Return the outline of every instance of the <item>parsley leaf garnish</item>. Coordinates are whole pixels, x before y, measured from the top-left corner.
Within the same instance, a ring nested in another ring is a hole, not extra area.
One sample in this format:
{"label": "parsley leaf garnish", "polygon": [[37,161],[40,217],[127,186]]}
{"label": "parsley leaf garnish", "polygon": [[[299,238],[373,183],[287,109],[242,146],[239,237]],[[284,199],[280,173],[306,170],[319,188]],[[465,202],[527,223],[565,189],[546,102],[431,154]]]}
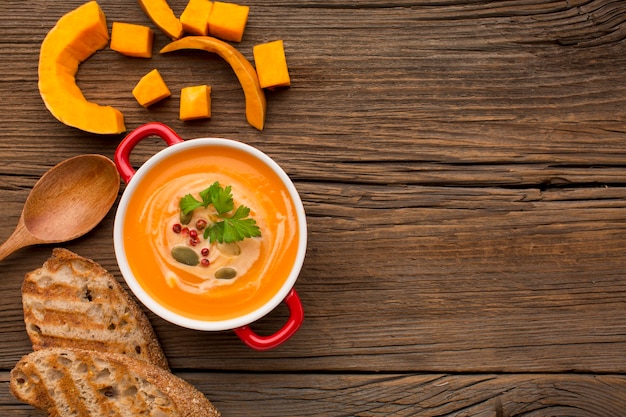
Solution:
{"label": "parsley leaf garnish", "polygon": [[220,216],[221,215],[229,212],[234,209],[234,204],[233,197],[231,191],[231,186],[227,186],[226,188],[222,188],[218,182],[214,182],[206,191],[208,191],[210,201]]}
{"label": "parsley leaf garnish", "polygon": [[179,206],[180,210],[182,211],[184,215],[187,215],[197,208],[209,206],[204,206],[202,202],[199,201],[190,194],[188,194],[180,199]]}
{"label": "parsley leaf garnish", "polygon": [[[243,240],[250,237],[257,237],[261,236],[261,232],[254,219],[249,217],[250,208],[242,205],[238,206],[236,211],[230,185],[224,188],[216,181],[209,187],[199,193],[202,201],[198,200],[189,193],[180,199],[179,204],[180,209],[184,215],[187,215],[196,209],[202,207],[206,208],[212,204],[217,213],[217,220],[209,227],[204,230],[203,237],[212,243],[216,241],[220,243],[230,243]],[[233,214],[229,215],[233,210]]]}
{"label": "parsley leaf garnish", "polygon": [[256,221],[253,219],[248,217],[250,209],[244,206],[239,206],[235,212],[231,217],[224,217],[224,221],[217,223],[224,223],[220,228],[225,242],[232,242],[255,236],[257,232],[260,236],[260,230],[256,225]]}

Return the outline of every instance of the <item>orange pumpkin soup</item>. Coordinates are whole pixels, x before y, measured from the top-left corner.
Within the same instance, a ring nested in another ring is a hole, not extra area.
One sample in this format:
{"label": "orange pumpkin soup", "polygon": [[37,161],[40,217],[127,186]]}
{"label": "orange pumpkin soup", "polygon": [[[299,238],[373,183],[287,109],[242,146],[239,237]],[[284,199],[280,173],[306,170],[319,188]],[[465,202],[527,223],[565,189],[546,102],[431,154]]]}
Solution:
{"label": "orange pumpkin soup", "polygon": [[[141,178],[129,200],[123,226],[124,249],[131,269],[138,282],[149,295],[166,308],[182,316],[197,320],[216,321],[232,319],[253,312],[268,302],[281,288],[287,279],[296,259],[298,241],[297,212],[287,189],[274,171],[243,151],[222,146],[213,146],[208,149],[190,148],[171,154]],[[198,194],[216,182],[224,188],[230,186],[235,208],[242,204],[250,209],[249,216],[255,220],[262,235],[231,243],[211,242],[203,237],[204,224],[198,223],[211,218],[210,208],[194,210],[187,225],[181,225],[179,202],[187,193],[199,199]],[[181,247],[202,262],[182,263],[173,253],[172,248]],[[194,227],[199,224],[196,241],[189,243],[195,236]]]}

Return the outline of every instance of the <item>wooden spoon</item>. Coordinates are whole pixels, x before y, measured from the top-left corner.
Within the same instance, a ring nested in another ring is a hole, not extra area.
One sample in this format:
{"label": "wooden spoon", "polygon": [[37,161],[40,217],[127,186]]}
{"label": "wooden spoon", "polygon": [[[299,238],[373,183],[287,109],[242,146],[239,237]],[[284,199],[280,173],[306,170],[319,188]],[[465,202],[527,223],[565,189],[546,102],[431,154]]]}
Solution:
{"label": "wooden spoon", "polygon": [[60,163],[44,174],[34,186],[27,199],[15,230],[5,243],[0,246],[0,261],[17,250],[30,245],[65,242],[80,237],[94,228],[106,215],[116,200],[120,185],[120,176],[113,162],[105,156],[92,154],[74,157]]}

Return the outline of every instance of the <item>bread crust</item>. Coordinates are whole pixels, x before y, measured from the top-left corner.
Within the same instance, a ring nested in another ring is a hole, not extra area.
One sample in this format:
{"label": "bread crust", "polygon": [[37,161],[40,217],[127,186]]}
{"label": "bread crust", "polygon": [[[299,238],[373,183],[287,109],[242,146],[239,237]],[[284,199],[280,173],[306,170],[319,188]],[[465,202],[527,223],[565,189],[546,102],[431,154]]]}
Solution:
{"label": "bread crust", "polygon": [[64,248],[55,248],[52,252],[52,256],[39,268],[26,274],[22,289],[22,298],[26,328],[34,350],[38,350],[51,347],[65,347],[118,353],[141,359],[167,370],[169,369],[168,362],[151,325],[146,315],[136,302],[111,274],[94,261],[83,257]]}
{"label": "bread crust", "polygon": [[190,384],[166,370],[127,355],[67,348],[47,348],[26,355],[16,365],[11,372],[10,391],[18,399],[46,412],[51,416],[70,416],[82,417],[102,415],[111,416],[190,417],[219,417],[220,413],[203,394]]}

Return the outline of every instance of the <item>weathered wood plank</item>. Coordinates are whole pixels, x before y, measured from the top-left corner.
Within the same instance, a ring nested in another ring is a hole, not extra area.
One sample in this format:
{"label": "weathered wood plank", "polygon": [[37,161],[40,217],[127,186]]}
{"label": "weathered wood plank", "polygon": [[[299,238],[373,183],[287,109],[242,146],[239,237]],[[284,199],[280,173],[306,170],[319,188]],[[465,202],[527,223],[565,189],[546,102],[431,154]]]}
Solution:
{"label": "weathered wood plank", "polygon": [[[499,417],[527,415],[539,417],[561,415],[587,417],[596,416],[621,417],[626,407],[626,378],[616,375],[496,375],[492,374],[464,375],[434,374],[430,375],[398,374],[370,375],[281,374],[177,373],[183,378],[192,383],[208,397],[225,416],[304,416],[319,415],[330,416],[423,416],[444,415],[454,417]],[[0,375],[0,409],[5,410],[8,417],[44,416],[25,405],[21,405],[8,393],[6,372]]]}

